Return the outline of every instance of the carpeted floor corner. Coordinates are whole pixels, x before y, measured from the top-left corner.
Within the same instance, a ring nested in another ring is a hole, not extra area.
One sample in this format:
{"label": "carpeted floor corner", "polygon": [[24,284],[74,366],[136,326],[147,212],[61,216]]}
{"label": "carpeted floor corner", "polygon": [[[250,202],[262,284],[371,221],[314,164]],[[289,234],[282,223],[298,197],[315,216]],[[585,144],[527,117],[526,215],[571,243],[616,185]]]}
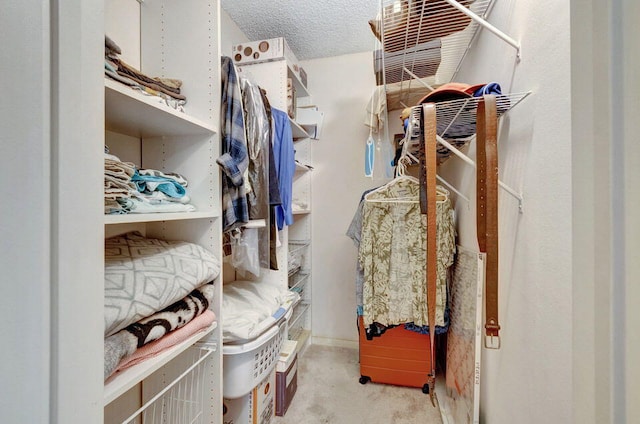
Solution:
{"label": "carpeted floor corner", "polygon": [[428,395],[422,393],[421,389],[378,384],[370,382],[364,385],[359,384],[358,349],[311,345],[299,360],[298,377],[298,388],[292,403],[284,417],[274,417],[273,424],[403,424],[442,424],[439,408],[432,406]]}

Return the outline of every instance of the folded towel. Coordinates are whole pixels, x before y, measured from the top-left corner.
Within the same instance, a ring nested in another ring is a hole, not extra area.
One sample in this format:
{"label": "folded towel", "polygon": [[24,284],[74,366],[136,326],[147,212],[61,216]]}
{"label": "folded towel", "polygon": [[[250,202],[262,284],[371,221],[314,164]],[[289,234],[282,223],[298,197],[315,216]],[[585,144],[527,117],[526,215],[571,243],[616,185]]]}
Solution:
{"label": "folded towel", "polygon": [[166,350],[182,342],[192,336],[210,327],[213,322],[215,321],[216,317],[213,311],[208,310],[194,319],[183,327],[170,332],[163,337],[155,341],[145,345],[137,350],[130,356],[121,361],[114,373],[119,372],[160,354]]}

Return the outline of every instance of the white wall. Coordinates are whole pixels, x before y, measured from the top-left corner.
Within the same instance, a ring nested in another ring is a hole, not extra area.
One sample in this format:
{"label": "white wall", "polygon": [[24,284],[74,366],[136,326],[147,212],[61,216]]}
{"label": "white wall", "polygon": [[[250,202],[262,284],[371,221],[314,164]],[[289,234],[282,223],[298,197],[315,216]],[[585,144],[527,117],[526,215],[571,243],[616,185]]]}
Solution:
{"label": "white wall", "polygon": [[[500,227],[500,317],[502,346],[500,350],[483,350],[481,405],[481,420],[490,424],[567,423],[572,422],[572,372],[572,311],[571,150],[569,2],[551,2],[503,0],[497,2],[489,21],[522,43],[522,61],[516,64],[514,49],[484,30],[456,80],[471,83],[498,81],[506,92],[533,91],[533,95],[515,108],[502,120],[499,141],[500,179],[522,192],[524,197],[524,214],[519,214],[517,201],[501,190],[499,211]],[[459,240],[464,246],[477,247],[475,227],[475,171],[454,157],[443,166],[443,173],[473,199],[470,209],[457,204]],[[470,154],[475,157],[475,146],[471,145]]]}
{"label": "white wall", "polygon": [[244,34],[224,9],[220,9],[221,37],[220,35],[221,49],[220,51],[222,56],[232,56],[232,49],[233,45],[244,42],[249,41],[248,37]]}
{"label": "white wall", "polygon": [[[353,243],[345,234],[364,190],[382,184],[382,178],[371,179],[364,176],[364,149],[369,133],[364,123],[365,111],[375,85],[371,52],[305,61],[301,64],[307,71],[310,91],[314,102],[325,114],[321,140],[314,141],[312,154],[314,163],[312,195],[313,215],[313,310],[313,337],[357,341],[355,287],[356,249]],[[383,167],[377,164],[376,168],[379,172]]]}

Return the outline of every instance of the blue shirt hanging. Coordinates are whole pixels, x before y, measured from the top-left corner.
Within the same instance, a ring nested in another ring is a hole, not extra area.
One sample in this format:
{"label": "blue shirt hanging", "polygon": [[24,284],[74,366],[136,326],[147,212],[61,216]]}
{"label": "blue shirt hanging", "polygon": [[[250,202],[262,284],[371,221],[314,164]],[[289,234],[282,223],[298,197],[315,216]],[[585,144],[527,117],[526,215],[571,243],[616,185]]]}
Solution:
{"label": "blue shirt hanging", "polygon": [[273,153],[274,153],[275,165],[278,177],[281,201],[280,205],[275,206],[276,217],[277,229],[282,230],[285,225],[290,225],[293,223],[292,202],[293,178],[295,171],[295,155],[291,125],[287,113],[274,108],[272,108],[272,115],[274,122]]}

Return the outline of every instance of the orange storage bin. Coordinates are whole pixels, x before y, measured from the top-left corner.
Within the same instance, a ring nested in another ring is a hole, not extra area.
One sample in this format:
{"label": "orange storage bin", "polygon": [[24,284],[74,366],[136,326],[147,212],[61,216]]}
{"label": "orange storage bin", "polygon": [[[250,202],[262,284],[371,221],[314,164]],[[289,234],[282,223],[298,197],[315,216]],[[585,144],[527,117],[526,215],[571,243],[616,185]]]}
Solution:
{"label": "orange storage bin", "polygon": [[398,326],[388,330],[381,337],[375,337],[371,340],[367,340],[361,316],[358,320],[359,337],[360,383],[365,384],[369,381],[393,385],[422,388],[423,392],[428,393],[428,376],[431,370],[430,340],[428,335],[421,334],[404,329],[404,326]]}

